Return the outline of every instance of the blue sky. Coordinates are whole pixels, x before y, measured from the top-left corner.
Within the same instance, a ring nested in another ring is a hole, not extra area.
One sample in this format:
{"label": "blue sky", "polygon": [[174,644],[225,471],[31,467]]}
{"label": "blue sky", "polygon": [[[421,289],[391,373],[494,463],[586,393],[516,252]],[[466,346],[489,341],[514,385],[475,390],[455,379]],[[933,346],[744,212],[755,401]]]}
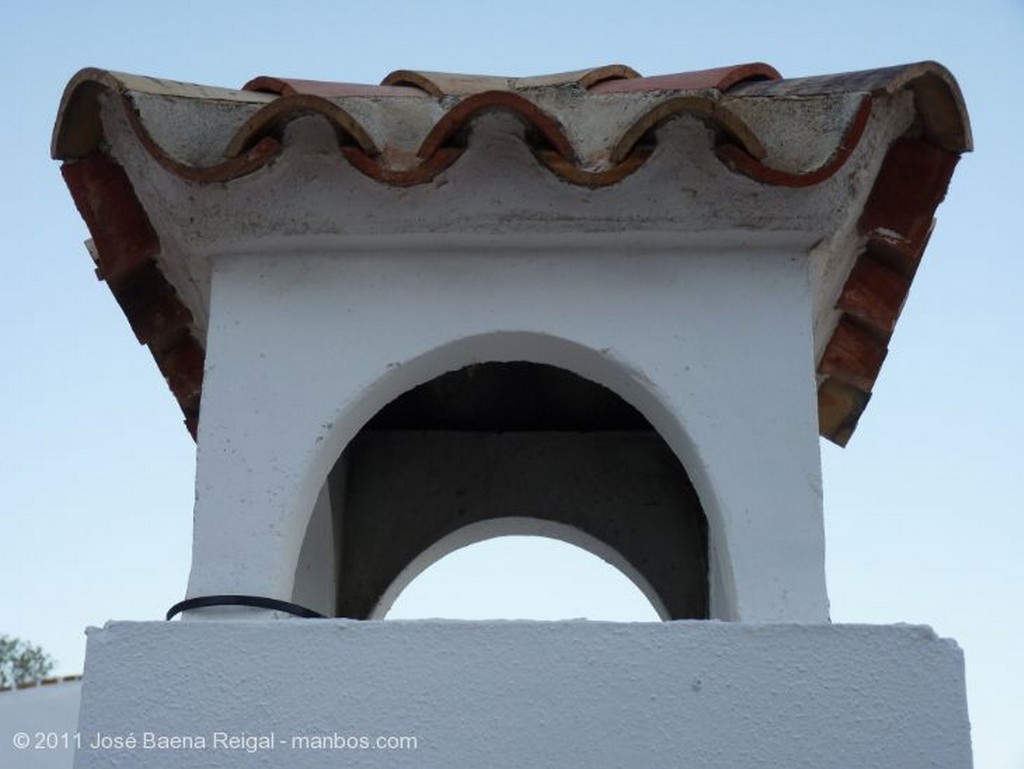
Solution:
{"label": "blue sky", "polygon": [[[838,72],[934,58],[949,67],[961,82],[971,116],[977,151],[961,160],[864,420],[847,450],[822,443],[830,594],[836,622],[926,622],[965,648],[976,763],[982,769],[1024,768],[1024,557],[1024,468],[1022,464],[1024,353],[1024,267],[1017,228],[1023,214],[1019,67],[1024,46],[1024,4],[1019,0],[829,3],[537,2],[487,3],[432,2],[332,3],[6,3],[0,41],[6,107],[0,131],[5,184],[2,196],[3,329],[0,341],[5,409],[4,461],[0,467],[0,575],[7,587],[0,601],[0,630],[41,643],[60,660],[60,672],[79,672],[84,648],[82,628],[112,619],[154,619],[183,595],[189,562],[194,446],[148,352],[138,345],[105,286],[95,280],[82,242],[88,235],[47,152],[52,123],[63,86],[80,67],[94,66],[230,87],[261,74],[374,83],[397,67],[528,76],[620,61],[650,75],[763,59],[788,76]],[[508,573],[528,561],[571,583],[595,584],[578,576],[587,558],[553,558],[549,550],[497,543],[461,556],[464,568]],[[495,587],[482,578],[478,592],[460,598],[466,613]],[[431,613],[430,597],[408,598],[404,610]],[[450,586],[459,556],[432,578]],[[623,593],[622,613],[634,612]]]}

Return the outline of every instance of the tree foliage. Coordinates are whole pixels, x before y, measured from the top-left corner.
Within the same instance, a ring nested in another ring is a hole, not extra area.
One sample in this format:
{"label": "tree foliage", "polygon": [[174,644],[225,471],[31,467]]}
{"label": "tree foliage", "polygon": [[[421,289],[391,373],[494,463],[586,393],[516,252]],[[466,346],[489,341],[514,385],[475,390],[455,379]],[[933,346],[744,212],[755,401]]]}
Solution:
{"label": "tree foliage", "polygon": [[37,682],[46,677],[54,667],[54,660],[40,647],[19,639],[0,634],[0,686],[7,687],[21,684]]}

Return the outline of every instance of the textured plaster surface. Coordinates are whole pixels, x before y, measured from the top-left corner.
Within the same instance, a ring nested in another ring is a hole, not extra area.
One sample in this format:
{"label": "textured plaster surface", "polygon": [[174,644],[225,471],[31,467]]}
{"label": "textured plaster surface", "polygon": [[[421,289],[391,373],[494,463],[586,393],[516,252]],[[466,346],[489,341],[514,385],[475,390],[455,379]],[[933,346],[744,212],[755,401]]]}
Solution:
{"label": "textured plaster surface", "polygon": [[[107,98],[102,117],[113,155],[124,166],[161,239],[160,265],[195,318],[194,334],[202,341],[206,334],[212,254],[255,250],[275,241],[280,247],[350,247],[361,238],[379,239],[412,236],[411,242],[430,243],[432,238],[533,238],[550,234],[581,243],[590,234],[647,236],[672,233],[676,244],[771,248],[782,241],[806,251],[815,246],[812,276],[816,332],[830,331],[835,323],[834,296],[857,256],[856,214],[861,211],[887,147],[913,120],[913,96],[909,93],[875,103],[865,133],[841,173],[808,189],[765,185],[729,170],[714,154],[715,132],[692,115],[677,116],[658,129],[654,155],[637,171],[611,187],[595,189],[568,184],[542,166],[524,140],[525,126],[509,114],[484,115],[473,122],[465,155],[431,182],[408,188],[386,186],[362,174],[340,155],[335,130],[324,117],[296,118],[283,130],[284,153],[266,168],[225,184],[200,184],[177,177],[157,163],[139,141],[119,105]],[[847,95],[807,99],[729,98],[728,107],[757,123],[769,157],[782,170],[808,170],[835,153],[858,98]],[[136,94],[145,121],[168,150],[197,154],[191,161],[206,159],[264,100],[261,95],[197,110],[197,100]],[[634,117],[659,99],[657,93],[599,96],[588,101],[587,123],[573,113],[575,102],[556,90],[536,94],[546,109],[562,103],[570,138],[583,158],[598,156]],[[357,100],[369,134],[401,139],[376,100]],[[404,101],[426,123],[436,119],[437,104],[431,99],[389,100],[389,110]],[[816,339],[818,354],[828,337]]]}
{"label": "textured plaster surface", "polygon": [[[289,620],[278,622],[198,623],[113,623],[89,634],[81,723],[84,734],[205,736],[208,747],[189,750],[81,750],[76,769],[287,766],[291,767],[439,767],[460,768],[587,767],[591,769],[685,766],[734,769],[966,767],[972,764],[960,648],[919,626],[750,625],[708,622],[645,624],[569,622],[374,622]],[[295,736],[415,736],[416,750],[296,749]],[[210,745],[214,731],[233,736],[272,736],[274,747],[218,749]]]}
{"label": "textured plaster surface", "polygon": [[712,617],[750,621],[824,621],[828,617],[806,256],[798,251],[654,250],[639,253],[606,245],[592,250],[368,251],[318,253],[287,252],[217,258],[199,438],[193,560],[188,595],[243,593],[290,599],[299,553],[317,496],[335,460],[368,419],[402,393],[445,372],[478,362],[522,360],[559,366],[607,387],[643,413],[686,469],[708,518]]}
{"label": "textured plaster surface", "polygon": [[332,519],[330,491],[326,483],[317,499],[304,537],[296,572],[292,600],[296,603],[326,616],[334,616],[336,588],[335,581],[337,568],[336,557],[336,535]]}
{"label": "textured plaster surface", "polygon": [[[773,167],[796,172],[807,172],[823,164],[838,148],[864,92],[802,97],[758,97],[721,95],[712,89],[688,91],[687,98],[717,103],[749,125],[766,150],[765,160]],[[244,123],[274,98],[264,94],[249,92],[234,99],[198,98],[133,90],[127,93],[145,128],[156,144],[177,160],[191,166],[208,166],[224,160],[224,150]],[[582,98],[576,86],[547,87],[520,90],[520,94],[555,118],[577,157],[594,170],[608,165],[609,150],[647,112],[674,96],[659,90],[622,93],[589,94]],[[410,165],[431,128],[458,102],[458,97],[438,100],[414,96],[367,97],[363,96],[337,97],[331,101],[356,119],[372,140],[396,164]],[[793,129],[805,133],[803,142],[794,142]]]}

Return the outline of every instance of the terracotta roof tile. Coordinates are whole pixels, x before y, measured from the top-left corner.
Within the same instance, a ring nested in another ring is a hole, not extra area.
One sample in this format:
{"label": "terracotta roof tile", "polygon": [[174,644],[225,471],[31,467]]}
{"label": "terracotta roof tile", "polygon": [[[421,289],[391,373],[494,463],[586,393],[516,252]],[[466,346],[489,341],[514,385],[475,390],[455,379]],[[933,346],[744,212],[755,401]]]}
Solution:
{"label": "terracotta roof tile", "polygon": [[843,316],[835,329],[819,364],[819,372],[827,376],[832,376],[865,392],[870,392],[887,353],[886,340],[871,329],[859,323],[850,316]]}
{"label": "terracotta roof tile", "polygon": [[865,96],[861,101],[854,118],[829,159],[818,167],[808,171],[795,173],[775,168],[760,161],[763,155],[758,155],[738,144],[724,144],[717,149],[718,157],[735,171],[763,183],[791,187],[806,187],[818,184],[834,175],[847,161],[856,148],[864,131],[871,113],[871,99]]}
{"label": "terracotta roof tile", "polygon": [[620,82],[639,77],[636,71],[626,66],[616,64],[569,72],[529,77],[513,77],[470,75],[410,70],[395,70],[382,80],[382,86],[409,86],[420,90],[432,96],[464,96],[489,91],[513,91],[569,85],[576,85],[584,89],[593,89],[610,82]]}
{"label": "terracotta roof tile", "polygon": [[[845,445],[855,428],[869,396],[932,229],[935,211],[944,197],[959,155],[917,137],[895,141],[886,155],[859,222],[859,229],[867,240],[865,249],[857,259],[843,287],[836,306],[843,314],[819,365],[819,373],[827,376],[821,387],[834,412],[844,405],[847,411],[833,428],[821,432],[838,445]],[[837,383],[860,391],[864,398],[839,397]]]}
{"label": "terracotta roof tile", "polygon": [[424,96],[423,92],[420,88],[399,86],[357,84],[259,76],[249,81],[243,86],[243,90],[267,93],[282,96],[304,95],[331,98],[351,96],[376,97],[387,96]]}
{"label": "terracotta roof tile", "polygon": [[955,80],[946,68],[935,62],[927,61],[913,64],[870,70],[783,80],[745,83],[739,85],[737,91],[743,95],[777,97],[782,96],[803,97],[856,92],[879,95],[892,95],[907,89],[913,90],[916,109],[922,120],[924,131],[929,142],[941,148],[956,152],[970,151],[973,147],[970,125],[963,97]]}
{"label": "terracotta roof tile", "polygon": [[923,139],[908,138],[896,142],[886,155],[881,171],[860,219],[860,228],[870,239],[872,250],[881,257],[887,257],[895,270],[912,277],[931,231],[934,213],[944,197],[959,155],[936,146]]}
{"label": "terracotta roof tile", "polygon": [[[653,160],[662,127],[682,115],[704,122],[711,136],[710,156],[747,183],[797,191],[823,184],[842,171],[858,151],[877,102],[904,93],[912,93],[915,118],[887,151],[859,219],[857,249],[833,297],[838,296],[829,338],[819,345],[819,419],[821,434],[842,445],[849,438],[867,402],[893,330],[959,154],[971,148],[971,133],[962,97],[953,77],[938,64],[928,63],[811,78],[783,79],[770,65],[756,63],[646,78],[620,64],[528,79],[395,70],[376,86],[262,76],[237,91],[85,69],[68,84],[54,132],[53,156],[63,160],[64,177],[95,241],[98,274],[107,282],[141,342],[149,346],[195,435],[201,395],[204,351],[202,324],[163,269],[161,240],[122,166],[108,150],[100,97],[105,96],[146,153],[173,177],[198,186],[236,183],[273,165],[284,149],[290,124],[313,115],[333,128],[339,159],[377,184],[398,187],[424,186],[446,173],[466,153],[466,140],[478,121],[496,112],[512,116],[524,126],[520,138],[541,168],[566,184],[586,188],[615,187]],[[780,143],[803,114],[818,129],[807,142]],[[174,133],[191,124],[181,117],[203,109],[202,143]]]}
{"label": "terracotta roof tile", "polygon": [[[127,318],[140,343],[147,344],[162,372],[169,365],[166,359],[178,359],[181,348],[194,349],[199,347],[190,330],[192,315],[179,300],[176,291],[156,265],[155,258],[160,248],[159,240],[122,167],[102,152],[95,151],[78,162],[63,164],[62,172],[74,200],[94,239],[98,276],[105,281]],[[189,373],[181,377],[182,381],[168,377],[168,383],[180,405],[193,438],[198,415],[198,396],[188,383],[202,379],[203,359],[192,356]]]}
{"label": "terracotta roof tile", "polygon": [[136,196],[133,188],[123,169],[105,154],[93,152],[79,162],[62,165],[62,173],[76,205],[93,236],[100,259],[97,267],[99,276],[113,286],[119,285],[149,262],[159,250],[158,237]]}
{"label": "terracotta roof tile", "polygon": [[910,278],[895,272],[866,253],[858,259],[845,283],[836,306],[849,316],[858,320],[882,335],[888,336],[893,332],[901,309],[910,287]]}
{"label": "terracotta roof tile", "polygon": [[463,130],[466,125],[478,115],[486,111],[500,110],[514,114],[535,130],[547,145],[553,148],[566,159],[573,159],[576,153],[568,140],[560,123],[552,116],[526,98],[514,92],[494,91],[488,90],[468,96],[444,114],[424,140],[416,154],[425,160],[443,147],[449,145],[451,138]]}
{"label": "terracotta roof tile", "polygon": [[742,83],[781,79],[779,72],[769,65],[762,63],[745,64],[697,71],[649,77],[637,77],[633,79],[611,79],[602,81],[589,88],[593,93],[622,93],[638,91],[671,90],[690,90],[713,89],[724,92]]}

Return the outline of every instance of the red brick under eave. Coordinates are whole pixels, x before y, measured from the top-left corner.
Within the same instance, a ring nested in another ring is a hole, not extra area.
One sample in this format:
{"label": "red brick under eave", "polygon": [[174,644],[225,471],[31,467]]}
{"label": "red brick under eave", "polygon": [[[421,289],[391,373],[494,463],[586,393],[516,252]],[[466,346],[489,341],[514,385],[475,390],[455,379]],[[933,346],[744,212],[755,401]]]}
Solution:
{"label": "red brick under eave", "polygon": [[188,431],[196,438],[205,352],[191,333],[192,315],[160,270],[155,260],[160,248],[159,239],[123,168],[104,153],[97,151],[82,159],[64,162],[61,171],[72,197],[92,236],[97,256],[97,274],[108,286],[125,315],[139,342],[147,345],[182,410]]}
{"label": "red brick under eave", "polygon": [[888,351],[888,344],[931,232],[935,211],[944,198],[960,154],[940,148],[921,138],[903,138],[894,143],[886,155],[859,222],[859,229],[867,238],[867,244],[846,281],[836,306],[843,314],[823,354],[818,371],[826,377],[819,387],[819,432],[840,446],[847,443],[867,402],[882,363]]}

